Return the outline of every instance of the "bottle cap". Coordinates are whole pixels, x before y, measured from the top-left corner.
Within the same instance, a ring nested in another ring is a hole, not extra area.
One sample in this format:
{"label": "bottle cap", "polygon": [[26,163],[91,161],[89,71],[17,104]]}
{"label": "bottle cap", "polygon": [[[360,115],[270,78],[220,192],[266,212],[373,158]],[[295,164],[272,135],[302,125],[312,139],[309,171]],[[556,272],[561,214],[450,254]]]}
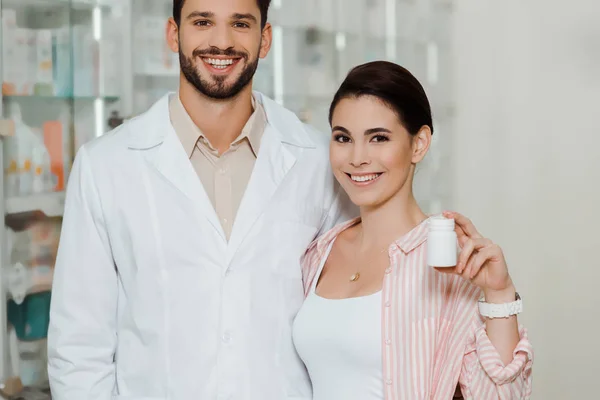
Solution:
{"label": "bottle cap", "polygon": [[435,217],[431,217],[429,220],[429,226],[430,230],[454,230],[455,226],[455,222],[454,219],[446,218],[442,216],[437,216]]}

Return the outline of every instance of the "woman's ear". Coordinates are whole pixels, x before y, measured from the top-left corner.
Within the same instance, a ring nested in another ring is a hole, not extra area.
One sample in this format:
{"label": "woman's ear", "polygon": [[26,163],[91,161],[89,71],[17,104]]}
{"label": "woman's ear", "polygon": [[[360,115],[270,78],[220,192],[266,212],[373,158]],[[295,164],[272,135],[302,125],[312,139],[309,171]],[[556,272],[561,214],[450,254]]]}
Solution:
{"label": "woman's ear", "polygon": [[412,163],[415,164],[421,162],[427,153],[431,144],[432,136],[431,130],[429,126],[423,126],[415,136],[413,136],[413,150]]}

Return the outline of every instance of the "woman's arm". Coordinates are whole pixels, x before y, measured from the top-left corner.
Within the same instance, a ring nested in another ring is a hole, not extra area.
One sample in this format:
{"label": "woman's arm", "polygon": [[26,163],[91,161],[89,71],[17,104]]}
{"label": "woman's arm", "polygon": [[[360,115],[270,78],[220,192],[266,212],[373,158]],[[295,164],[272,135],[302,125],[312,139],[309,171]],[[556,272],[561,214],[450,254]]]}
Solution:
{"label": "woman's arm", "polygon": [[[458,213],[447,211],[444,215],[455,220],[455,228],[461,250],[455,267],[451,269],[441,269],[441,271],[457,274],[482,290],[484,298],[487,303],[497,304],[510,303],[516,301],[516,291],[508,271],[507,265],[501,248],[489,239],[482,236],[469,219]],[[518,324],[516,315],[506,318],[490,319],[485,322],[486,332],[491,342],[499,353],[502,361],[507,364],[512,360],[512,354],[519,340]]]}
{"label": "woman's arm", "polygon": [[526,330],[520,326],[518,330],[518,342],[513,348],[508,362],[502,360],[501,355],[486,333],[486,324],[480,316],[476,316],[465,351],[459,381],[462,393],[465,399],[489,400],[494,399],[519,400],[530,398],[532,391],[532,374],[533,352],[531,344],[528,339]]}
{"label": "woman's arm", "polygon": [[[487,335],[493,345],[498,352],[502,361],[505,365],[509,364],[513,358],[513,352],[520,340],[517,316],[515,315],[506,318],[501,318],[487,319],[485,323]],[[515,301],[516,293],[514,286],[511,285],[507,290],[501,291],[484,291],[484,298],[486,302],[496,304],[509,303]]]}
{"label": "woman's arm", "polygon": [[[479,313],[478,306],[474,305],[474,321],[468,341],[460,377],[460,383],[463,396],[467,399],[527,399],[531,394],[531,369],[533,358],[532,347],[528,340],[526,331],[518,326],[516,315],[506,318],[484,319]],[[461,249],[456,267],[439,270],[456,274],[481,289],[485,302],[499,304],[515,302],[516,292],[501,248],[480,234],[471,221],[462,215],[454,212],[447,212],[443,215],[456,221],[455,228]]]}

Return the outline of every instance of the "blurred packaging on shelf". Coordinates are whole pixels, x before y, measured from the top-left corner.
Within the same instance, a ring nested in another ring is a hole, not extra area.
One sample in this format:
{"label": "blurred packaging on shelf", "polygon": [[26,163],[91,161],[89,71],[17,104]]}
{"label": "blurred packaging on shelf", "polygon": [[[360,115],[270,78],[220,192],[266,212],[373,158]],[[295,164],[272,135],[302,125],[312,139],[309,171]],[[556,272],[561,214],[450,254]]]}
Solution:
{"label": "blurred packaging on shelf", "polygon": [[52,282],[60,235],[61,218],[46,218],[33,221],[23,230],[18,232],[9,231],[10,265],[3,270],[8,295],[7,306],[7,315],[10,332],[10,358],[13,375],[19,376],[24,386],[39,387],[47,384],[46,355],[45,351],[49,320]]}
{"label": "blurred packaging on shelf", "polygon": [[[7,96],[39,96],[71,98],[70,97],[118,96],[121,87],[122,77],[121,69],[115,61],[119,59],[122,41],[118,27],[119,20],[107,19],[103,22],[102,41],[96,40],[94,30],[90,24],[79,23],[48,29],[33,29],[18,25],[17,12],[13,9],[7,8],[2,10],[2,64],[3,70],[2,95]],[[61,14],[54,15],[50,12],[43,17],[51,20],[60,18]]]}
{"label": "blurred packaging on shelf", "polygon": [[65,158],[63,153],[64,145],[64,123],[60,121],[45,121],[41,128],[34,128],[27,125],[23,122],[20,104],[12,102],[7,105],[7,116],[14,124],[14,136],[5,138],[4,149],[5,197],[11,197],[26,196],[54,191],[64,190],[65,182]]}
{"label": "blurred packaging on shelf", "polygon": [[9,236],[10,262],[5,273],[8,292],[17,304],[21,304],[27,295],[51,290],[54,268],[60,236],[61,218],[45,218],[31,221],[24,230],[16,232],[9,230]]}

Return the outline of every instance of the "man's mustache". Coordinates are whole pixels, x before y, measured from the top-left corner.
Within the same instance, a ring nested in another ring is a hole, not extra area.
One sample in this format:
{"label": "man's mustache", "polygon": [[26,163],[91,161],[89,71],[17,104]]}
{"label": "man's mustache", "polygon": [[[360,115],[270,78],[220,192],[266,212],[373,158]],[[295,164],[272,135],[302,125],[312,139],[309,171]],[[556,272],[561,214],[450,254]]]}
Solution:
{"label": "man's mustache", "polygon": [[247,53],[237,51],[230,49],[223,50],[216,48],[210,48],[208,49],[197,49],[193,51],[192,55],[195,57],[218,56],[235,57],[242,58],[246,60],[248,59]]}

